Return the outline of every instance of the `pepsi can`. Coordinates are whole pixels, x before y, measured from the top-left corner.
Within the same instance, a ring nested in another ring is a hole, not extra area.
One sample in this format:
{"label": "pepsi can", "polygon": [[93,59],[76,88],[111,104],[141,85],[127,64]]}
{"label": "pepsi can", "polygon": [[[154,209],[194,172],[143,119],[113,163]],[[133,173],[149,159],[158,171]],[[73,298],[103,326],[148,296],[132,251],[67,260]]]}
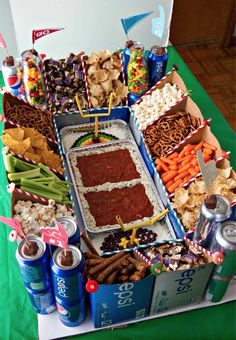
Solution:
{"label": "pepsi can", "polygon": [[26,288],[29,297],[32,305],[32,307],[36,312],[36,313],[45,315],[51,313],[56,310],[56,305],[52,289],[50,288],[47,289],[42,291],[37,291],[31,290],[28,288]]}
{"label": "pepsi can", "polygon": [[85,287],[84,279],[85,261],[83,256],[81,252],[77,247],[69,244],[66,251],[60,248],[56,249],[51,260],[51,264],[52,280],[54,292],[55,297],[60,300],[72,303],[79,302],[83,298],[84,294],[84,285]]}
{"label": "pepsi can", "polygon": [[[49,259],[49,252],[48,248],[44,242],[38,237],[34,236],[30,236],[20,242],[17,249],[16,254],[16,258],[18,262],[23,280],[26,287],[35,291],[41,291],[51,287],[51,281]],[[27,249],[28,245],[36,245],[37,248],[35,254],[29,255]]]}
{"label": "pepsi can", "polygon": [[2,71],[5,84],[7,91],[20,98],[25,99],[25,94],[23,82],[23,71],[22,66],[20,62],[15,60],[12,57],[12,61],[13,65],[8,66],[6,58],[3,62],[2,67]]}
{"label": "pepsi can", "polygon": [[224,197],[220,195],[212,195],[207,197],[201,205],[196,227],[194,232],[193,239],[194,242],[207,249],[209,249],[216,231],[220,227],[222,222],[226,221],[230,216],[232,212],[229,200]]}
{"label": "pepsi can", "polygon": [[214,267],[213,275],[210,280],[207,293],[207,297],[210,301],[215,302],[219,302],[223,297],[228,288],[229,284],[235,273],[236,267],[236,221],[230,221],[225,222],[218,228],[216,232],[210,248],[211,252],[220,252],[224,254],[224,262]]}
{"label": "pepsi can", "polygon": [[[68,244],[74,245],[78,247],[79,249],[80,245],[80,231],[74,219],[70,217],[60,217],[62,218],[57,218],[56,221],[58,221],[64,228],[68,236]],[[55,227],[55,221],[53,221],[51,225],[51,227]]]}
{"label": "pepsi can", "polygon": [[142,95],[136,95],[132,93],[128,93],[128,105],[131,106],[140,98],[141,98]]}
{"label": "pepsi can", "polygon": [[70,327],[74,327],[79,325],[83,323],[86,317],[86,313],[85,296],[80,300],[80,301],[73,304],[70,303],[59,299],[56,299],[56,303],[58,315],[60,320],[65,326]]}
{"label": "pepsi can", "polygon": [[166,73],[166,69],[168,58],[168,56],[167,49],[163,47],[153,46],[152,46],[148,54],[148,61],[149,77],[150,87],[154,86],[165,74]]}

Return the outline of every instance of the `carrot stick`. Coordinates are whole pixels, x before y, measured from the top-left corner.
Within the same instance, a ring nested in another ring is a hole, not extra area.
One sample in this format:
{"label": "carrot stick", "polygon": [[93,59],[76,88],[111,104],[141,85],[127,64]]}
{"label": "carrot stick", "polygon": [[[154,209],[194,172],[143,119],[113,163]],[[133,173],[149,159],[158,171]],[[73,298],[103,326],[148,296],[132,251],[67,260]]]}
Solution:
{"label": "carrot stick", "polygon": [[213,152],[213,150],[208,148],[204,148],[203,150],[203,154],[204,153],[211,155]]}
{"label": "carrot stick", "polygon": [[190,144],[188,144],[184,147],[185,151],[190,151],[194,149],[194,145]]}
{"label": "carrot stick", "polygon": [[197,175],[195,174],[197,173],[195,168],[192,167],[188,169],[189,173],[193,176]]}
{"label": "carrot stick", "polygon": [[193,158],[191,161],[191,163],[193,166],[197,166],[198,165],[198,161],[197,158]]}
{"label": "carrot stick", "polygon": [[174,180],[171,180],[165,184],[165,188],[168,189],[168,187],[175,183]]}
{"label": "carrot stick", "polygon": [[161,168],[165,171],[169,171],[169,169],[164,162],[163,163],[160,159],[156,159],[156,164],[161,166]]}
{"label": "carrot stick", "polygon": [[185,149],[183,149],[179,154],[178,158],[180,159],[184,157],[185,155]]}
{"label": "carrot stick", "polygon": [[174,180],[175,182],[179,180],[180,179],[182,179],[188,175],[189,175],[189,172],[187,171],[185,171],[183,172],[178,175],[174,177]]}
{"label": "carrot stick", "polygon": [[187,164],[183,166],[178,169],[178,174],[179,174],[186,171],[191,167],[192,167],[191,162],[190,164],[189,160]]}
{"label": "carrot stick", "polygon": [[204,142],[203,145],[203,147],[211,149],[215,151],[217,148],[216,147],[211,145],[206,142]]}
{"label": "carrot stick", "polygon": [[170,164],[169,169],[173,170],[177,170],[178,167],[177,164],[175,165],[171,165]]}
{"label": "carrot stick", "polygon": [[161,171],[161,167],[162,166],[158,165],[157,164],[156,169],[159,173]]}
{"label": "carrot stick", "polygon": [[195,147],[195,149],[196,151],[201,149],[203,145],[204,141],[202,141],[198,143]]}
{"label": "carrot stick", "polygon": [[203,156],[204,162],[208,162],[211,158],[209,154],[203,154]]}
{"label": "carrot stick", "polygon": [[178,162],[183,162],[185,160],[189,159],[193,157],[192,155],[190,155],[183,157],[183,158],[178,160]]}
{"label": "carrot stick", "polygon": [[199,166],[195,166],[195,168],[197,172],[197,174],[200,170]]}
{"label": "carrot stick", "polygon": [[185,151],[184,155],[187,156],[191,154],[191,151]]}
{"label": "carrot stick", "polygon": [[164,184],[165,183],[166,183],[170,180],[174,178],[177,174],[177,171],[176,173],[173,169],[172,171],[168,171],[170,172],[166,175],[162,177],[161,178]]}
{"label": "carrot stick", "polygon": [[186,166],[185,165],[190,163],[191,161],[192,156],[188,158],[187,158],[182,162],[181,163],[182,166]]}
{"label": "carrot stick", "polygon": [[172,160],[164,157],[160,157],[160,160],[163,161],[163,162],[168,164],[169,165],[174,165],[177,163]]}
{"label": "carrot stick", "polygon": [[173,159],[178,157],[178,153],[176,152],[175,152],[166,158],[170,159],[174,160]]}
{"label": "carrot stick", "polygon": [[177,181],[173,184],[168,187],[168,192],[171,193],[172,193],[181,185],[182,181],[183,180],[179,180]]}
{"label": "carrot stick", "polygon": [[191,152],[191,155],[195,155],[196,153],[195,149],[194,151],[193,149]]}

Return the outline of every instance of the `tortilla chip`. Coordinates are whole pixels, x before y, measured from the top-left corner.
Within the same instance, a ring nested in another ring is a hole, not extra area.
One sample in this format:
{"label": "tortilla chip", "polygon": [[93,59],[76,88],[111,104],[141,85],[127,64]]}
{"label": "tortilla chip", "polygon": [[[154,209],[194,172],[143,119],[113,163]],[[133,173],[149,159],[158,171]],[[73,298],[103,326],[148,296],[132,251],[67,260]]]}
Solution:
{"label": "tortilla chip", "polygon": [[103,89],[101,85],[94,85],[90,87],[90,92],[92,96],[98,96],[96,97],[101,96],[103,95]]}
{"label": "tortilla chip", "polygon": [[221,169],[218,168],[217,171],[219,175],[225,177],[225,178],[229,178],[231,173],[232,167],[227,167],[229,168]]}
{"label": "tortilla chip", "polygon": [[16,153],[23,155],[27,151],[30,146],[30,141],[29,139],[25,140],[22,142],[17,141],[14,139],[9,135],[3,135],[2,138],[3,144],[8,147],[9,147],[10,150]]}
{"label": "tortilla chip", "polygon": [[111,60],[109,60],[105,61],[102,65],[102,68],[109,70],[112,70],[113,68],[113,66]]}
{"label": "tortilla chip", "polygon": [[108,75],[109,79],[113,80],[117,80],[118,79],[120,75],[120,71],[119,71],[115,69],[111,70],[108,70]]}
{"label": "tortilla chip", "polygon": [[109,76],[106,70],[99,70],[95,72],[93,76],[94,76],[95,83],[99,83],[107,80]]}
{"label": "tortilla chip", "polygon": [[97,53],[99,57],[99,62],[101,63],[109,58],[111,58],[112,55],[110,51],[108,50],[102,50]]}
{"label": "tortilla chip", "polygon": [[99,107],[99,101],[96,97],[92,96],[90,98],[92,106],[95,107]]}
{"label": "tortilla chip", "polygon": [[90,57],[86,60],[86,64],[92,64],[97,63],[99,59],[99,55],[98,54],[93,52]]}
{"label": "tortilla chip", "polygon": [[98,64],[94,64],[90,65],[87,71],[87,73],[89,76],[93,75],[96,71],[100,70],[100,68]]}
{"label": "tortilla chip", "polygon": [[10,129],[5,129],[3,132],[6,134],[10,135],[14,140],[22,142],[24,138],[24,130],[20,128],[8,128]]}
{"label": "tortilla chip", "polygon": [[42,157],[41,156],[30,152],[26,152],[24,155],[25,157],[30,159],[31,160],[37,162],[35,163],[39,163],[40,162]]}
{"label": "tortilla chip", "polygon": [[122,85],[116,88],[115,91],[118,97],[123,98],[127,97],[128,93],[128,87],[122,84]]}
{"label": "tortilla chip", "polygon": [[109,78],[108,80],[101,83],[101,85],[103,89],[107,95],[111,93],[109,92],[112,92],[113,84],[112,86],[112,82]]}

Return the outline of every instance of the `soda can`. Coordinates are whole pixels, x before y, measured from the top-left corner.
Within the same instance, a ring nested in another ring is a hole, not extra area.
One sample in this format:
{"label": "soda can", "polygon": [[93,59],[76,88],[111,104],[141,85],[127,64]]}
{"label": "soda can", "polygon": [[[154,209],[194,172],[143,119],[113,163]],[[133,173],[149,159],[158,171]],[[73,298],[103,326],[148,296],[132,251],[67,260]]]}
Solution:
{"label": "soda can", "polygon": [[142,95],[136,95],[132,93],[128,93],[128,105],[131,106],[140,98],[141,98]]}
{"label": "soda can", "polygon": [[207,293],[207,297],[210,301],[215,302],[220,301],[223,297],[226,291],[230,281],[234,275],[236,270],[236,221],[227,221],[222,224],[217,230],[210,249],[213,253],[218,251],[224,254],[224,261],[222,264],[215,266],[212,277],[209,282]]}
{"label": "soda can", "polygon": [[[64,228],[68,236],[68,244],[74,245],[78,247],[79,249],[80,245],[80,231],[74,219],[70,217],[60,217],[62,218],[57,218],[56,221],[60,222],[60,223]],[[55,222],[53,221],[51,225],[51,227],[55,227]]]}
{"label": "soda can", "polygon": [[14,65],[12,66],[8,66],[6,62],[6,60],[4,60],[2,66],[2,71],[5,84],[7,91],[20,98],[25,99],[25,94],[23,82],[23,71],[21,63],[18,61],[14,60]]}
{"label": "soda can", "polygon": [[86,317],[86,313],[85,296],[80,300],[80,301],[73,304],[70,303],[56,298],[56,303],[59,319],[65,326],[70,327],[74,327],[78,326],[83,323]]}
{"label": "soda can", "polygon": [[196,227],[194,232],[193,239],[194,243],[195,242],[208,250],[213,239],[214,235],[216,231],[220,226],[222,222],[226,221],[231,215],[232,211],[229,200],[219,195],[212,195],[211,198],[213,197],[215,201],[214,208],[210,207],[206,199],[201,205],[199,214]]}
{"label": "soda can", "polygon": [[[53,284],[54,294],[56,298],[68,302],[72,303],[79,302],[83,298],[84,294],[84,285],[85,287],[84,279],[85,261],[83,256],[81,252],[77,247],[72,245],[68,245],[67,251],[60,248],[57,248],[53,254],[51,261],[52,282]],[[64,262],[62,264],[62,260],[64,257],[66,262],[68,254],[71,256],[71,260],[68,264]]]}
{"label": "soda can", "polygon": [[163,47],[154,46],[153,45],[148,53],[148,59],[149,79],[150,87],[154,86],[166,73],[166,69],[167,65],[168,57],[167,49]]}
{"label": "soda can", "polygon": [[56,305],[52,289],[50,288],[47,289],[42,291],[37,291],[31,290],[28,288],[26,288],[29,297],[31,302],[32,307],[36,312],[36,313],[45,315],[51,313],[56,310]]}
{"label": "soda can", "polygon": [[126,84],[127,82],[127,67],[130,59],[131,49],[131,48],[133,45],[140,46],[138,45],[143,46],[140,42],[136,41],[127,41],[126,44],[126,46],[123,51],[123,68],[125,76]]}
{"label": "soda can", "polygon": [[[35,291],[41,291],[51,287],[50,265],[49,262],[49,252],[48,248],[44,242],[38,237],[34,236],[30,236],[20,242],[17,249],[16,254],[16,258],[18,262],[23,280],[26,287]],[[32,243],[36,243],[38,247],[37,253],[34,255],[27,255],[26,250],[27,242]]]}

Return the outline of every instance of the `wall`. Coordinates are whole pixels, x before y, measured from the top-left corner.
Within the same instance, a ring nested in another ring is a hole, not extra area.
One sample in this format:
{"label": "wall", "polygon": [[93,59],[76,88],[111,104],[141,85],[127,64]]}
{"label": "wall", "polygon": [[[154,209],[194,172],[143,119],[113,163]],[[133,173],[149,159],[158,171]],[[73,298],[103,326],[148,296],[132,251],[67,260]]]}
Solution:
{"label": "wall", "polygon": [[[16,39],[14,30],[13,23],[10,6],[9,1],[10,0],[0,0],[0,31],[2,34],[7,45],[8,50],[9,54],[15,55],[16,56],[18,54],[17,47]],[[6,57],[6,53],[5,50],[0,48],[0,70],[1,68],[2,62],[5,57]]]}
{"label": "wall", "polygon": [[19,51],[31,48],[32,44],[31,39],[31,33],[33,29],[48,28],[57,28],[64,27],[65,30],[46,36],[36,42],[35,47],[40,53],[44,52],[49,56],[56,58],[65,56],[70,51],[76,52],[82,49],[87,52],[98,51],[102,49],[107,49],[114,50],[118,47],[123,47],[126,40],[126,37],[120,22],[120,18],[138,14],[149,11],[156,11],[151,16],[147,18],[130,32],[130,38],[144,42],[146,49],[155,44],[156,39],[151,33],[151,18],[157,17],[157,5],[162,1],[167,5],[173,2],[170,0],[77,0],[42,0],[39,2],[34,2],[27,0],[9,0],[11,6],[17,41]]}

